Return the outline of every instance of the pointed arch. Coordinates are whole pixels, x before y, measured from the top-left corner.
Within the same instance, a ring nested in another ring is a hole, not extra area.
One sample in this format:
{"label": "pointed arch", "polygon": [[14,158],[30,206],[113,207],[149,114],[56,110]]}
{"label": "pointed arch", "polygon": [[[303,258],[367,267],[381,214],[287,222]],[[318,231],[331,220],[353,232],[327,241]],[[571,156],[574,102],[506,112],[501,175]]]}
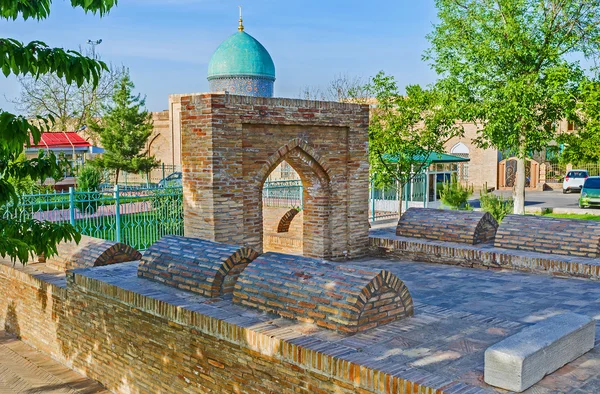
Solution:
{"label": "pointed arch", "polygon": [[275,153],[270,156],[256,174],[256,181],[262,186],[270,174],[281,162],[285,160],[302,176],[293,163],[285,159],[296,152],[300,159],[304,159],[303,161],[315,172],[321,181],[326,181],[327,184],[330,180],[329,173],[329,169],[322,158],[315,149],[311,147],[308,143],[298,138],[295,138],[279,148]]}
{"label": "pointed arch", "polygon": [[468,155],[470,154],[470,150],[466,144],[465,144],[461,141],[454,145],[451,149],[451,154],[457,154]]}

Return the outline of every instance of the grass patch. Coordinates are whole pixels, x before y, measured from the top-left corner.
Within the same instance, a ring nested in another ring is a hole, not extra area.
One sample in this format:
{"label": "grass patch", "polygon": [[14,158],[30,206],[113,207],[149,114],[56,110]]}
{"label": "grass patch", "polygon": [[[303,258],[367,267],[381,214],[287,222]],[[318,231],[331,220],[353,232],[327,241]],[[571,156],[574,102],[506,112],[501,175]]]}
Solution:
{"label": "grass patch", "polygon": [[544,216],[556,218],[572,219],[591,220],[600,221],[600,215],[586,214],[564,214],[547,213],[542,215]]}

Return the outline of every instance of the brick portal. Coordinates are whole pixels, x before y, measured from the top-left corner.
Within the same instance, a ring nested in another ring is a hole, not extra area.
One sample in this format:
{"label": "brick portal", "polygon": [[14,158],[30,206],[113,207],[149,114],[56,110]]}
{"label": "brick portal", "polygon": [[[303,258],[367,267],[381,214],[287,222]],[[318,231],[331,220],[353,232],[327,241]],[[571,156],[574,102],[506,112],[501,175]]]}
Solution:
{"label": "brick portal", "polygon": [[354,333],[377,327],[414,314],[414,308],[412,298],[407,287],[397,276],[385,270],[371,271],[346,265],[337,265],[314,259],[299,257],[276,253],[266,253],[249,264],[239,277],[238,282],[235,286],[233,302],[241,305],[255,308],[322,327],[346,333]]}
{"label": "brick portal", "polygon": [[285,159],[300,176],[304,187],[303,253],[307,256],[334,259],[359,257],[368,253],[368,136],[369,109],[367,105],[272,98],[260,98],[217,94],[171,95],[171,101],[181,105],[181,121],[185,230],[185,235],[224,243],[248,246],[261,253],[263,248],[262,187],[270,172]]}
{"label": "brick portal", "polygon": [[51,268],[61,271],[83,268],[87,268],[114,264],[131,261],[139,260],[142,256],[140,252],[126,244],[96,238],[82,235],[79,243],[71,242],[62,242],[57,247],[57,254],[47,259],[46,260],[46,265]]}

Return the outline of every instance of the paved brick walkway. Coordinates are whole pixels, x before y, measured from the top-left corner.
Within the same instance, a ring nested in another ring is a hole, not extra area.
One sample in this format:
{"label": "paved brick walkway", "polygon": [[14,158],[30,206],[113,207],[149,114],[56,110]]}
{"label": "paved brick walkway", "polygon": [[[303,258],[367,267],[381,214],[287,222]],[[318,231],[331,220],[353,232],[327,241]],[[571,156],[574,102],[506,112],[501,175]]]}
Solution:
{"label": "paved brick walkway", "polygon": [[0,331],[0,394],[24,393],[28,394],[41,393],[70,394],[109,394],[109,392],[96,382],[87,379],[77,373],[70,370],[52,359],[2,331]]}

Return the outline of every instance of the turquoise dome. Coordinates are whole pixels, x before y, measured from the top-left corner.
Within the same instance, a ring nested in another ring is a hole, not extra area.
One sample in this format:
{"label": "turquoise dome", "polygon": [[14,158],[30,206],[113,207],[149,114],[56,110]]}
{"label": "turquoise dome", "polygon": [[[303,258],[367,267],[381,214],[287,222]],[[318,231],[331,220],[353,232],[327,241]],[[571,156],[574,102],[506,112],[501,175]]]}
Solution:
{"label": "turquoise dome", "polygon": [[257,77],[273,81],[275,80],[275,68],[273,60],[268,52],[261,43],[250,35],[243,31],[239,31],[228,38],[220,45],[214,53],[209,63],[208,70],[208,81],[218,78],[239,77]]}

